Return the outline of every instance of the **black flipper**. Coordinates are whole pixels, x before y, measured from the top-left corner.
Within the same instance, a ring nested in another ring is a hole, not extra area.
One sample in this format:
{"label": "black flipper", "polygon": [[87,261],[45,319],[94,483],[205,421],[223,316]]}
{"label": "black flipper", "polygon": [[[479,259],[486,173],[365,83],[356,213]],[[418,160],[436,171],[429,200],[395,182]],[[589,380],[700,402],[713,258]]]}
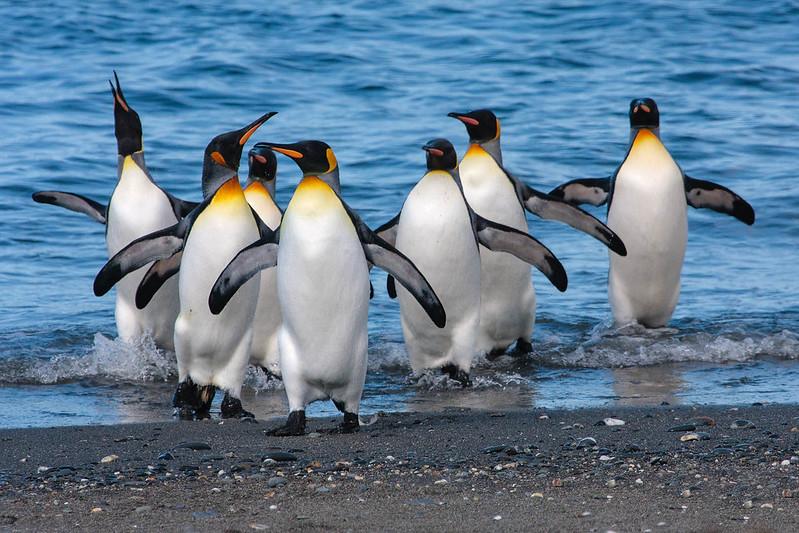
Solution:
{"label": "black flipper", "polygon": [[212,196],[205,200],[187,216],[174,225],[141,237],[135,240],[117,253],[106,263],[98,273],[94,282],[94,292],[96,296],[101,296],[108,292],[115,284],[125,276],[151,262],[169,258],[182,250],[191,227],[196,219],[205,207],[209,204]]}
{"label": "black flipper", "polygon": [[367,260],[387,272],[409,291],[420,304],[431,319],[440,329],[446,325],[446,313],[438,297],[424,276],[408,258],[369,228],[351,208],[340,198],[342,204],[349,215],[355,227],[362,245]]}
{"label": "black flipper", "polygon": [[398,227],[401,211],[389,221],[377,228],[374,232],[378,236],[393,246],[395,246]]}
{"label": "black flipper", "polygon": [[168,258],[159,260],[154,262],[142,279],[137,289],[135,297],[135,302],[138,309],[142,309],[146,307],[154,296],[164,283],[179,271],[182,258],[182,250]]}
{"label": "black flipper", "polygon": [[186,216],[197,207],[200,203],[180,199],[168,192],[162,189],[170,202],[174,213],[177,218],[180,219]]}
{"label": "black flipper", "polygon": [[608,200],[611,187],[611,177],[604,178],[588,178],[572,180],[561,185],[550,191],[549,195],[574,205],[587,204],[598,206],[604,205]]}
{"label": "black flipper", "polygon": [[76,212],[84,214],[96,221],[102,224],[106,224],[107,220],[107,206],[81,195],[71,193],[56,191],[40,191],[32,195],[33,200],[39,203],[54,205]]}
{"label": "black flipper", "polygon": [[738,195],[726,187],[709,181],[699,180],[685,175],[684,180],[686,197],[688,204],[695,208],[707,208],[722,213],[730,215],[748,225],[752,225],[755,221],[755,213],[751,205]]}
{"label": "black flipper", "polygon": [[397,296],[395,281],[393,277],[389,274],[387,277],[387,293],[391,299],[395,299]]}
{"label": "black flipper", "polygon": [[567,275],[563,266],[550,250],[536,239],[528,234],[510,227],[488,220],[472,212],[474,218],[475,230],[479,243],[493,251],[509,253],[535,267],[544,274],[557,289],[562,292],[566,290],[568,283]]}
{"label": "black flipper", "polygon": [[578,207],[556,196],[538,191],[515,179],[518,193],[524,206],[527,210],[543,219],[557,220],[566,224],[593,237],[601,242],[614,252],[621,256],[626,256],[627,252],[624,244],[617,234],[596,218]]}
{"label": "black flipper", "polygon": [[254,243],[240,251],[221,273],[211,290],[208,301],[211,314],[219,314],[242,285],[262,270],[273,267],[277,265],[278,240],[278,233],[270,230],[270,232]]}

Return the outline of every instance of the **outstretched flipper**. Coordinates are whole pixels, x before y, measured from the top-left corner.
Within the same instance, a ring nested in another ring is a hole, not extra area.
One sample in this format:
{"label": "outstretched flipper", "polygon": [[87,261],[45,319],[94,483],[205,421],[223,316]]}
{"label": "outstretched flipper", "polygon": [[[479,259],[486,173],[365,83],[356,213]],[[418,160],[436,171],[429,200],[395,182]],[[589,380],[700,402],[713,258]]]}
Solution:
{"label": "outstretched flipper", "polygon": [[607,202],[610,193],[611,181],[610,177],[604,178],[593,178],[575,179],[561,185],[550,191],[549,195],[574,205],[588,204],[596,206],[601,206]]}
{"label": "outstretched flipper", "polygon": [[395,245],[401,212],[389,221],[377,228],[374,232],[377,236],[384,240],[393,246]]}
{"label": "outstretched flipper", "polygon": [[106,224],[107,220],[107,207],[100,203],[78,194],[56,191],[41,191],[33,194],[31,198],[38,203],[56,205],[75,212],[82,213],[102,224]]}
{"label": "outstretched flipper", "polygon": [[266,236],[240,251],[222,272],[212,288],[208,302],[211,313],[216,315],[220,313],[242,285],[262,270],[276,266],[277,260],[278,245],[274,238]]}
{"label": "outstretched flipper", "polygon": [[192,225],[202,211],[208,204],[213,197],[209,197],[200,204],[191,213],[174,225],[136,239],[121,250],[110,259],[97,274],[94,283],[94,292],[96,296],[101,296],[108,292],[115,284],[125,276],[151,262],[169,258],[182,250],[187,236]]}
{"label": "outstretched flipper", "polygon": [[137,289],[135,297],[135,302],[138,309],[145,308],[162,285],[179,271],[182,258],[182,250],[168,258],[159,260],[154,262],[142,279]]}
{"label": "outstretched flipper", "polygon": [[510,227],[488,220],[473,212],[475,229],[479,243],[493,251],[509,253],[535,267],[544,274],[557,289],[562,292],[566,290],[568,283],[567,275],[563,266],[550,250],[537,240],[528,234]]}
{"label": "outstretched flipper", "polygon": [[596,218],[578,207],[558,197],[538,191],[515,179],[518,194],[523,204],[527,210],[543,219],[557,220],[564,223],[597,239],[614,252],[621,256],[626,256],[627,252],[624,244],[617,234]]}
{"label": "outstretched flipper", "polygon": [[751,205],[738,195],[726,187],[709,181],[700,180],[684,175],[685,194],[688,204],[695,208],[708,208],[717,212],[727,214],[732,216],[748,225],[752,225],[755,221],[755,213]]}
{"label": "outstretched flipper", "polygon": [[[446,314],[442,304],[432,287],[423,275],[411,261],[391,244],[369,228],[360,218],[345,202],[341,200],[355,227],[362,245],[367,261],[388,272],[392,284],[395,278],[420,304],[431,319],[440,329],[446,325]],[[396,228],[393,232],[394,240],[396,237]],[[394,219],[399,220],[399,215]]]}

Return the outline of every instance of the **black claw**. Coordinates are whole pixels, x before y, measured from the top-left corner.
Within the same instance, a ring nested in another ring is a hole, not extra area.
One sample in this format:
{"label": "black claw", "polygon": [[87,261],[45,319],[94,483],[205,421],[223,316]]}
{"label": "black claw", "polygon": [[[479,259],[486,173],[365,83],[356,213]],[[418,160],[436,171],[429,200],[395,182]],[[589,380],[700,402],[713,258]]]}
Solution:
{"label": "black claw", "polygon": [[463,387],[468,387],[472,385],[469,374],[455,365],[451,363],[441,368],[442,373],[447,374],[449,378],[454,380],[460,382]]}
{"label": "black claw", "polygon": [[221,415],[223,419],[236,418],[240,419],[245,418],[255,418],[255,415],[243,409],[240,399],[232,397],[229,393],[226,392],[221,405]]}
{"label": "black claw", "polygon": [[290,411],[286,424],[269,432],[268,434],[274,436],[302,436],[305,432],[306,419],[304,410]]}

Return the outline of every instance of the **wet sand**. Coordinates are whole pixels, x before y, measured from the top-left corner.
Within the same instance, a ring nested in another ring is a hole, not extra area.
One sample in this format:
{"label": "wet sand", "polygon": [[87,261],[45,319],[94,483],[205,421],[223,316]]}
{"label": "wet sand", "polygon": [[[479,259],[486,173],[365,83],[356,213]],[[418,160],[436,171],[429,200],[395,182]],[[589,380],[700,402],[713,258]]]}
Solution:
{"label": "wet sand", "polygon": [[[648,407],[510,412],[490,412],[454,409],[435,414],[388,414],[354,434],[328,434],[340,419],[311,419],[306,437],[270,438],[264,433],[280,421],[203,421],[0,431],[0,531],[82,530],[193,531],[318,530],[500,530],[655,531],[700,530],[786,531],[799,529],[799,408],[769,405],[741,407]],[[625,421],[624,426],[595,425],[608,416]],[[693,432],[678,426],[687,424],[697,427]]]}

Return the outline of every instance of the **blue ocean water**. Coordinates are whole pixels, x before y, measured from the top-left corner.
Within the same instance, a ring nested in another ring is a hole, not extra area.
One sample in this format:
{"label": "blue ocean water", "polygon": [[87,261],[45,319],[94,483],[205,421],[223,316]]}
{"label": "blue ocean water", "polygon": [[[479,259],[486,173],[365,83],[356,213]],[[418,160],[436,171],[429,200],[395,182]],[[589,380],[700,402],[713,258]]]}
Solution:
{"label": "blue ocean water", "polygon": [[[607,252],[599,243],[560,224],[529,217],[531,231],[561,258],[570,277],[569,290],[561,295],[537,273],[538,319],[532,358],[479,363],[473,391],[450,390],[439,378],[410,379],[398,319],[398,305],[386,297],[383,273],[372,273],[376,292],[370,314],[370,368],[362,411],[439,409],[459,405],[491,409],[643,403],[701,403],[796,402],[799,398],[799,189],[797,185],[799,54],[799,8],[795,2],[569,2],[515,3],[486,0],[471,6],[461,2],[277,2],[267,5],[233,0],[212,7],[184,1],[119,4],[105,0],[84,3],[54,0],[47,9],[24,3],[0,5],[0,229],[0,427],[167,419],[175,369],[172,355],[114,340],[113,297],[95,298],[90,291],[93,277],[106,258],[103,227],[80,216],[30,201],[32,191],[59,188],[106,200],[115,184],[116,158],[111,97],[106,80],[117,70],[129,101],[142,117],[148,165],[158,182],[182,198],[200,199],[201,152],[212,135],[244,125],[268,110],[281,112],[252,139],[282,142],[318,137],[332,145],[340,161],[344,197],[373,227],[392,217],[425,167],[421,145],[432,137],[448,137],[462,153],[467,140],[464,128],[446,113],[490,106],[502,120],[505,165],[541,191],[572,178],[609,175],[624,156],[627,138],[627,104],[632,97],[651,96],[660,104],[663,141],[687,173],[726,185],[752,202],[758,217],[752,228],[712,212],[691,211],[681,299],[669,329],[652,332],[611,330],[606,290]],[[244,400],[260,417],[284,413],[283,392],[251,374]],[[279,160],[278,198],[285,207],[299,176],[294,164]],[[333,413],[331,406],[319,404],[312,413]]]}

